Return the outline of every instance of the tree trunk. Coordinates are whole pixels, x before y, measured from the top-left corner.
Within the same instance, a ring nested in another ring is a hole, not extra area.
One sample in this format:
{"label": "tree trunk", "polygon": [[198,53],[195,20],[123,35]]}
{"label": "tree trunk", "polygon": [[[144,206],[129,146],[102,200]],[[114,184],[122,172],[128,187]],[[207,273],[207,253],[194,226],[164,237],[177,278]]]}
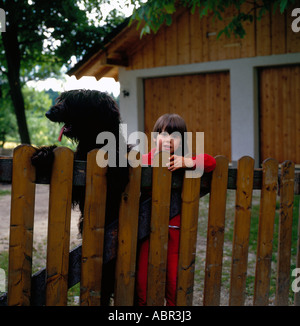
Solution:
{"label": "tree trunk", "polygon": [[25,108],[23,95],[21,90],[20,77],[20,53],[18,40],[17,29],[16,27],[10,25],[6,27],[6,32],[1,33],[6,56],[7,66],[7,74],[10,87],[10,93],[12,100],[17,120],[18,128],[20,137],[22,143],[30,144],[30,138],[27,125],[25,113]]}

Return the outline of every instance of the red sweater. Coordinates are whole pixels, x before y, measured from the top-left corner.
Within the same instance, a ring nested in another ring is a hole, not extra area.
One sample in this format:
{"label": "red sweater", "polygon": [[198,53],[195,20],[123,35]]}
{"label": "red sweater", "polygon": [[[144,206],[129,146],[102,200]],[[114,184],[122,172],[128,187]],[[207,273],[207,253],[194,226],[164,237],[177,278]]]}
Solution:
{"label": "red sweater", "polygon": [[[176,291],[177,281],[178,259],[180,235],[179,229],[180,225],[180,214],[178,214],[169,221],[169,233],[168,244],[167,259],[166,282],[166,286],[165,293],[167,306],[174,306],[176,302]],[[147,238],[140,243],[138,254],[136,281],[136,287],[137,301],[138,305],[146,305],[147,289],[148,258],[149,250],[149,238]],[[195,164],[194,168],[201,165],[203,156],[204,155],[204,172],[209,172],[215,169],[216,163],[215,159],[208,154],[201,154],[193,157]],[[153,160],[156,149],[154,148],[149,153],[142,156],[142,165],[152,165]]]}
{"label": "red sweater", "polygon": [[[211,156],[207,154],[200,154],[193,157],[191,158],[193,159],[195,163],[195,167],[197,167],[201,165],[202,158],[204,155],[204,172],[210,172],[214,170],[216,166],[216,160]],[[142,155],[142,164],[145,165],[152,165],[156,148],[154,148],[147,154]]]}

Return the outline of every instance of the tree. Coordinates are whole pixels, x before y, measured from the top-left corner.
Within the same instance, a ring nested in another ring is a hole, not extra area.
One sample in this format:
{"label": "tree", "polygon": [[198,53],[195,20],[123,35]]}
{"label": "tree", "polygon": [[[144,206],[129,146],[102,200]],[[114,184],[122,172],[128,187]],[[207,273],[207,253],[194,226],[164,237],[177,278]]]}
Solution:
{"label": "tree", "polygon": [[[172,22],[172,16],[179,7],[185,7],[190,9],[192,13],[195,13],[197,9],[201,18],[213,12],[213,17],[222,20],[222,16],[227,8],[234,7],[238,10],[238,15],[232,18],[232,19],[224,29],[220,31],[218,37],[224,32],[229,38],[231,34],[243,38],[245,34],[243,24],[248,21],[252,22],[255,18],[259,20],[266,12],[280,10],[281,14],[287,9],[289,5],[294,4],[295,0],[240,0],[148,0],[145,4],[145,0],[130,0],[135,7],[135,9],[131,18],[131,22],[136,20],[140,23],[145,22],[141,30],[141,35],[153,32],[156,33],[163,24],[170,25]],[[246,12],[244,10],[242,5],[246,3],[252,5]]]}
{"label": "tree", "polygon": [[8,141],[9,136],[10,137],[14,137],[15,139],[17,135],[16,120],[16,119],[11,101],[8,94],[9,90],[6,86],[7,85],[2,85],[1,89],[0,98],[0,108],[1,106],[0,115],[0,147],[4,147],[5,142]]}
{"label": "tree", "polygon": [[30,144],[30,137],[26,120],[24,98],[22,92],[22,87],[28,80],[39,79],[54,76],[59,76],[61,67],[70,64],[70,56],[82,57],[96,42],[100,42],[109,32],[123,20],[122,15],[114,11],[107,17],[106,22],[102,27],[91,24],[87,16],[87,12],[95,11],[97,21],[103,20],[101,5],[106,0],[81,0],[82,9],[74,0],[55,0],[51,1],[45,0],[0,0],[0,7],[6,11],[6,32],[1,32],[0,49],[0,87],[8,87],[16,116],[21,142]]}

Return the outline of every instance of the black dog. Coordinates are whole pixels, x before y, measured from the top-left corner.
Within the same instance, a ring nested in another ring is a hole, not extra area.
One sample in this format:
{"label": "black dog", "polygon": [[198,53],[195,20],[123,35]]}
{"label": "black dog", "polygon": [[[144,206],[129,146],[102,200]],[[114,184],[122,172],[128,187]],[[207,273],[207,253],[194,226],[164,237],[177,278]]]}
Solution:
{"label": "black dog", "polygon": [[[56,104],[46,113],[46,117],[52,121],[63,124],[59,137],[59,141],[63,135],[69,138],[77,144],[77,148],[75,154],[75,159],[80,160],[86,160],[88,152],[94,149],[103,147],[106,144],[96,144],[96,139],[99,133],[106,131],[114,133],[116,141],[116,167],[108,167],[107,180],[106,226],[117,219],[122,192],[123,192],[128,181],[128,167],[118,167],[119,148],[125,149],[125,153],[130,150],[130,146],[127,146],[124,138],[120,133],[120,113],[116,103],[110,96],[103,92],[92,90],[74,90],[62,93],[56,101]],[[32,158],[32,163],[36,166],[37,171],[50,170],[54,159],[53,151],[56,145],[46,147],[42,147],[38,149]],[[114,286],[114,260],[104,265],[103,271],[102,294],[101,296],[103,305],[107,305]],[[73,207],[78,205],[81,213],[79,224],[79,230],[82,234],[85,196],[85,188],[80,186],[73,186],[72,193],[72,201]]]}

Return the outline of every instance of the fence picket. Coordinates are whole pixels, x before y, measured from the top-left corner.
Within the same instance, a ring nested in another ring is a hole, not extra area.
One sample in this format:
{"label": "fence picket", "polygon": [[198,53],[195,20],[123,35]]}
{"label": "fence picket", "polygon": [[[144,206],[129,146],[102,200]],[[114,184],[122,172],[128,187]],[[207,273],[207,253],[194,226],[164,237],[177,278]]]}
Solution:
{"label": "fence picket", "polygon": [[26,145],[21,145],[15,148],[13,155],[12,180],[11,206],[10,229],[9,252],[8,287],[8,305],[30,305],[31,283],[32,263],[33,229],[35,194],[35,170],[31,163],[31,158],[35,151],[33,147]]}
{"label": "fence picket", "polygon": [[103,255],[104,231],[105,221],[106,193],[107,185],[106,178],[107,168],[100,168],[96,162],[96,157],[99,149],[89,152],[87,157],[86,180],[85,201],[83,227],[82,240],[81,274],[80,291],[80,304],[83,306],[96,306],[100,305]]}
{"label": "fence picket", "polygon": [[72,184],[73,172],[73,163],[74,153],[69,149],[65,147],[59,147],[54,150],[55,159],[53,165],[50,186],[49,208],[48,231],[47,256],[47,260],[46,301],[46,305],[50,306],[63,305],[67,305],[68,275],[69,253],[70,231],[71,209]]}
{"label": "fence picket", "polygon": [[294,192],[294,163],[291,161],[285,161],[281,167],[280,192],[280,213],[279,224],[278,247],[277,272],[276,292],[275,303],[277,305],[288,305],[290,282],[291,249],[292,231],[293,210]]}
{"label": "fence picket", "polygon": [[154,165],[152,173],[152,201],[151,224],[149,251],[147,298],[147,305],[164,305],[165,290],[166,270],[167,257],[168,237],[169,213],[170,205],[171,183],[171,173],[166,166],[169,156],[166,152],[162,152],[154,157]]}
{"label": "fence picket", "polygon": [[249,236],[250,230],[251,209],[254,171],[254,161],[251,157],[245,156],[238,160],[237,173],[235,211],[234,233],[233,238],[231,271],[230,288],[229,305],[239,306],[244,305],[246,281],[248,257]]}
{"label": "fence picket", "polygon": [[[298,234],[297,242],[297,246],[296,263],[296,268],[299,269],[300,267],[300,206],[299,204],[298,219],[298,227],[297,236]],[[300,291],[295,291],[294,298],[294,305],[296,306],[300,306]],[[293,275],[296,276],[300,275],[299,274],[298,272],[297,275]]]}
{"label": "fence picket", "polygon": [[207,234],[207,245],[205,269],[204,292],[204,297],[203,304],[206,306],[215,306],[220,304],[221,277],[222,269],[223,246],[224,240],[225,215],[226,207],[227,182],[228,178],[228,159],[223,156],[216,156],[216,160],[217,164],[212,176],[209,206],[209,210]]}
{"label": "fence picket", "polygon": [[278,173],[278,164],[276,160],[272,159],[268,159],[263,162],[263,169],[262,184],[260,206],[258,235],[255,279],[254,292],[253,305],[257,305],[261,306],[268,305],[269,298],[270,278],[271,268],[272,248],[274,228],[274,223],[276,204],[277,185]]}
{"label": "fence picket", "polygon": [[193,171],[195,175],[193,178],[187,178],[186,173],[184,178],[182,192],[181,222],[180,231],[179,259],[178,264],[178,270],[177,293],[176,304],[182,306],[187,306],[192,305],[193,297],[194,274],[196,253],[196,248],[198,223],[200,188],[201,179],[197,171]]}
{"label": "fence picket", "polygon": [[118,245],[118,249],[116,267],[116,274],[115,287],[114,304],[120,306],[128,306],[133,305],[135,280],[136,255],[137,247],[138,220],[139,212],[139,206],[138,204],[140,196],[141,172],[141,165],[137,167],[129,167],[129,182],[122,196],[119,214]]}

